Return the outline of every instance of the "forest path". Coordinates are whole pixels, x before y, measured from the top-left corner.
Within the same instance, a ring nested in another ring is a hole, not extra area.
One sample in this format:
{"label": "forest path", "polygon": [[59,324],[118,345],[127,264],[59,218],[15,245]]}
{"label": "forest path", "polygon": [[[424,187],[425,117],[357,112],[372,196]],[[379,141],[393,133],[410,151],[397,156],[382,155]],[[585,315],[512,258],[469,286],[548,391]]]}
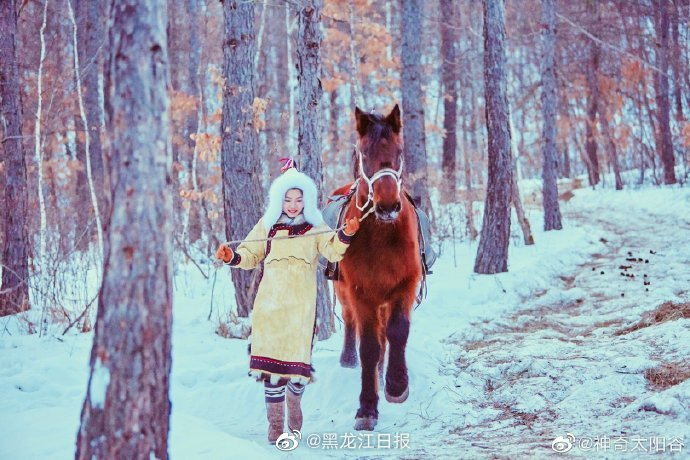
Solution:
{"label": "forest path", "polygon": [[[603,250],[584,263],[573,267],[570,275],[561,275],[546,288],[522,299],[522,303],[501,318],[474,322],[470,330],[447,339],[457,347],[456,374],[457,403],[466,407],[456,426],[444,440],[445,447],[426,445],[423,451],[445,458],[451,445],[459,456],[502,458],[544,457],[558,455],[551,449],[555,437],[572,434],[570,456],[640,456],[652,452],[672,453],[690,440],[690,380],[666,388],[665,381],[690,377],[690,305],[688,301],[688,266],[690,262],[690,224],[684,215],[656,214],[643,208],[592,205],[586,210],[579,208],[565,212],[565,224],[584,227],[603,244]],[[662,306],[655,318],[643,314]],[[643,315],[649,327],[638,327]],[[681,455],[686,455],[690,447],[684,446]]]}

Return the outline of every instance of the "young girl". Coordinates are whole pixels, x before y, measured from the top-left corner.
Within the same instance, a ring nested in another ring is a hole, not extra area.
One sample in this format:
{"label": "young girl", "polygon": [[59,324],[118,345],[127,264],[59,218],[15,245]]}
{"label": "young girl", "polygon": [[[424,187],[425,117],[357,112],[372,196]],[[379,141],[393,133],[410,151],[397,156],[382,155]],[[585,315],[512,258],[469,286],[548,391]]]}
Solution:
{"label": "young girl", "polygon": [[[252,321],[250,368],[249,374],[264,382],[268,422],[268,440],[273,444],[284,431],[285,403],[287,398],[289,431],[301,430],[302,418],[300,403],[305,386],[312,378],[311,354],[315,329],[318,256],[322,255],[330,261],[341,261],[353,235],[360,228],[358,219],[347,220],[345,229],[335,233],[324,222],[317,205],[317,189],[313,180],[295,169],[289,161],[283,174],[271,184],[267,211],[235,251],[225,245],[221,245],[215,255],[233,268],[253,269],[264,259],[264,271],[256,296],[251,317]],[[289,236],[296,238],[269,240],[274,237]]]}

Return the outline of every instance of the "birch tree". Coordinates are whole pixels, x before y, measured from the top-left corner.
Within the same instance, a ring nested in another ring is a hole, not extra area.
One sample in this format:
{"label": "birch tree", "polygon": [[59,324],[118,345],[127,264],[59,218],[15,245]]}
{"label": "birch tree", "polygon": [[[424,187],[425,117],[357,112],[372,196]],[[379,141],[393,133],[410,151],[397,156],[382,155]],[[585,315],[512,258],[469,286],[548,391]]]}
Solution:
{"label": "birch tree", "polygon": [[[92,138],[93,137],[95,141],[96,149],[96,154],[100,157],[101,154],[100,139],[95,140],[100,137],[100,129],[94,131],[96,136],[91,136],[92,132],[89,127],[88,121],[89,117],[85,108],[84,98],[82,94],[81,68],[79,58],[79,45],[77,37],[77,32],[78,28],[71,2],[71,0],[67,0],[68,14],[73,27],[73,40],[74,70],[76,79],[77,97],[80,117],[80,121],[84,129],[85,167],[89,193],[88,193],[96,224],[98,243],[98,261],[99,265],[103,261],[104,249],[102,223],[99,205],[98,195],[103,196],[102,189],[103,184],[102,163],[102,159],[98,163],[100,166],[100,173],[98,177],[101,180],[99,188],[102,192],[97,194],[92,167],[92,156],[91,152]],[[99,105],[97,101],[90,100],[90,104],[96,104],[95,114],[91,114],[92,119],[96,117],[100,118],[100,114],[98,110]],[[91,78],[91,84],[96,85],[96,92],[95,97],[98,98],[97,78]],[[100,119],[96,123],[100,127]],[[97,69],[92,72],[97,75]],[[94,98],[93,93],[89,97]],[[95,108],[90,107],[92,111]],[[100,2],[93,2],[97,4]]]}
{"label": "birch tree", "polygon": [[[100,99],[101,84],[100,80],[102,75],[104,51],[106,44],[105,20],[106,8],[104,0],[75,0],[73,4],[76,23],[78,58],[80,64],[78,78],[81,83],[81,90],[83,94],[83,104],[86,115],[86,126],[88,126],[89,146],[88,158],[84,150],[78,155],[79,159],[85,166],[85,173],[78,176],[79,186],[86,192],[82,196],[90,201],[92,191],[96,195],[100,218],[109,215],[105,195],[105,191],[108,186],[104,170],[102,138],[104,134],[103,117],[103,109]],[[84,126],[80,115],[76,127]],[[92,177],[90,186],[88,175],[89,169]],[[78,152],[81,143],[78,141]]]}

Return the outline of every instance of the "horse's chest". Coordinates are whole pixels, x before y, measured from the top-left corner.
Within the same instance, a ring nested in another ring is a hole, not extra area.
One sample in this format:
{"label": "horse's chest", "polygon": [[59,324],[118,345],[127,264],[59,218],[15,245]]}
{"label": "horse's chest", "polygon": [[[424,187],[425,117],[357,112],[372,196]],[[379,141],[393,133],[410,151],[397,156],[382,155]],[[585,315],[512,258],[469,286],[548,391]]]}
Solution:
{"label": "horse's chest", "polygon": [[400,273],[402,277],[409,270],[410,264],[414,264],[419,260],[418,248],[415,241],[402,238],[387,237],[389,238],[375,238],[356,240],[352,243],[345,256],[344,265],[356,266],[362,269],[362,267],[376,272],[385,271],[389,274]]}

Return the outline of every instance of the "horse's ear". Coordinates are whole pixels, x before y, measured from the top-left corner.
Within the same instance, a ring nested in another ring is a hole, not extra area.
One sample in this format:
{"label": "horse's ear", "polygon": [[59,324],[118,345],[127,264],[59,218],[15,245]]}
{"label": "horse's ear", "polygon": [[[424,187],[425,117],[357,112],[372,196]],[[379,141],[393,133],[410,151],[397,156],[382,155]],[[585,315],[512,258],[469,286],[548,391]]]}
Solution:
{"label": "horse's ear", "polygon": [[360,136],[365,136],[368,132],[372,122],[368,115],[357,107],[355,108],[356,128]]}
{"label": "horse's ear", "polygon": [[395,106],[386,118],[386,122],[392,127],[393,131],[397,134],[400,132],[401,126],[401,119],[400,114],[401,116],[400,109],[397,103]]}

